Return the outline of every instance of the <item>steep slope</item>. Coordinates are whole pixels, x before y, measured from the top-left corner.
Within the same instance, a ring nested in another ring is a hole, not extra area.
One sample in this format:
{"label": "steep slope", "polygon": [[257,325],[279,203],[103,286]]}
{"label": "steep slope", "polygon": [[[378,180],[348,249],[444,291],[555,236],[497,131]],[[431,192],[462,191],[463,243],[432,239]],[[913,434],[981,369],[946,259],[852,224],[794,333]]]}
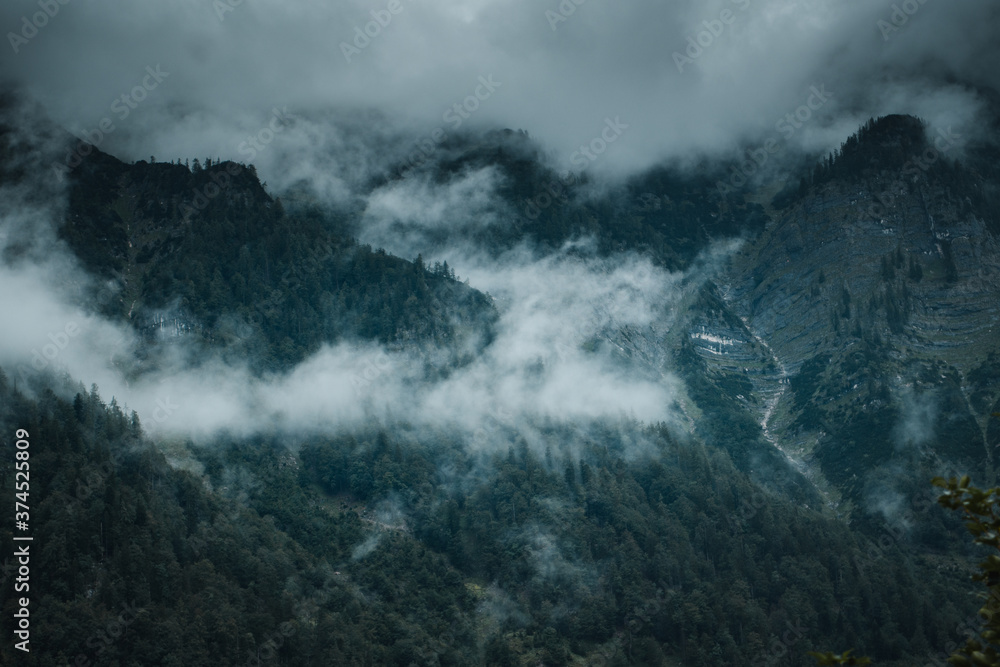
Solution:
{"label": "steep slope", "polygon": [[[748,241],[729,261],[712,288],[687,301],[678,313],[646,330],[606,331],[601,338],[610,348],[623,350],[639,374],[678,373],[686,382],[689,426],[731,453],[741,469],[770,475],[790,464],[832,505],[861,498],[869,471],[908,455],[915,442],[961,467],[981,468],[991,463],[996,443],[988,408],[997,400],[988,359],[997,346],[998,246],[997,180],[992,143],[971,144],[961,153],[954,136],[944,131],[930,135],[918,118],[891,116],[867,123],[835,153],[780,192],[766,211],[757,192],[721,194],[715,184],[725,165],[704,164],[696,175],[670,168],[657,169],[601,196],[593,196],[585,176],[557,175],[541,166],[540,155],[523,133],[505,133],[477,142],[469,138],[449,146],[449,157],[433,167],[435,179],[445,180],[472,168],[499,170],[505,225],[469,239],[496,253],[517,243],[535,242],[542,252],[572,238],[589,235],[603,253],[642,252],[667,268],[688,268],[714,238],[740,235]],[[926,404],[936,413],[920,434],[905,434],[915,406]],[[740,427],[707,434],[721,423]],[[694,422],[707,410],[718,418]],[[979,385],[966,378],[978,368]],[[822,439],[822,460],[813,457]],[[934,432],[948,430],[946,441]]]}
{"label": "steep slope", "polygon": [[452,363],[460,363],[466,351],[489,343],[496,314],[488,297],[455,281],[454,277],[359,244],[347,235],[340,220],[308,210],[287,215],[280,201],[265,193],[253,169],[232,162],[196,164],[193,171],[182,165],[138,162],[129,166],[95,150],[69,172],[70,195],[67,218],[59,233],[88,268],[105,278],[106,288],[95,297],[103,313],[128,320],[154,347],[165,327],[170,335],[186,334],[205,349],[223,347],[232,359],[248,358],[258,370],[284,370],[317,350],[320,345],[346,338],[377,341],[398,346],[434,346],[452,351]]}
{"label": "steep slope", "polygon": [[[965,573],[907,559],[900,543],[874,548],[844,526],[755,486],[717,449],[675,442],[667,430],[615,425],[590,433],[576,465],[557,448],[539,457],[519,437],[508,452],[485,457],[444,433],[417,442],[402,429],[374,429],[351,436],[318,437],[289,450],[286,437],[220,440],[198,452],[203,469],[176,470],[136,420],[81,387],[70,401],[38,387],[38,399],[14,390],[0,371],[0,425],[5,433],[28,432],[32,473],[31,653],[18,664],[90,664],[241,665],[272,660],[298,665],[397,664],[503,665],[596,663],[749,665],[791,652],[796,666],[806,664],[803,652],[814,645],[862,645],[885,665],[903,667],[952,639],[949,631],[976,606],[963,594]],[[0,610],[10,620],[19,605],[10,586],[14,570],[9,559],[0,564]],[[0,459],[0,491],[14,497],[14,456]],[[636,438],[648,441],[647,457],[628,453]],[[15,530],[9,513],[0,534],[9,543]],[[13,664],[15,650],[9,641],[0,648],[2,659]]]}
{"label": "steep slope", "polygon": [[[350,513],[316,527],[320,514],[304,521],[322,545],[322,557],[314,556],[269,517],[206,488],[204,479],[169,465],[159,447],[145,436],[137,419],[82,388],[70,402],[44,389],[37,399],[13,390],[0,370],[0,425],[6,435],[21,429],[29,441],[31,532],[29,585],[15,595],[16,558],[5,556],[0,564],[0,607],[6,620],[12,618],[23,595],[30,599],[30,653],[21,653],[9,640],[0,647],[0,662],[12,665],[118,664],[167,665],[246,665],[277,658],[298,665],[391,664],[401,660],[389,637],[408,637],[410,655],[431,655],[446,627],[464,640],[470,636],[465,617],[473,612],[476,602],[446,559],[401,536],[392,546],[397,558],[377,557],[347,574],[328,566],[350,556],[351,545],[365,533],[362,520]],[[401,567],[435,594],[392,601],[383,599],[370,588],[400,575]],[[0,483],[4,499],[14,498],[14,443],[4,435]],[[11,545],[15,526],[5,518],[0,534]],[[13,630],[4,620],[5,635]],[[274,467],[268,474],[281,478]]]}
{"label": "steep slope", "polygon": [[[981,196],[989,185],[977,171],[952,162],[914,118],[890,117],[868,125],[812,176],[813,186],[803,184],[766,230],[735,257],[723,285],[729,306],[765,340],[792,375],[791,384],[772,411],[776,438],[812,464],[852,499],[860,498],[868,470],[925,453],[973,470],[991,465],[997,442],[986,442],[990,407],[1000,396],[994,387],[980,384],[991,373],[983,366],[1000,345],[1000,246],[996,234],[998,213]],[[978,403],[974,408],[967,399],[976,390]]]}

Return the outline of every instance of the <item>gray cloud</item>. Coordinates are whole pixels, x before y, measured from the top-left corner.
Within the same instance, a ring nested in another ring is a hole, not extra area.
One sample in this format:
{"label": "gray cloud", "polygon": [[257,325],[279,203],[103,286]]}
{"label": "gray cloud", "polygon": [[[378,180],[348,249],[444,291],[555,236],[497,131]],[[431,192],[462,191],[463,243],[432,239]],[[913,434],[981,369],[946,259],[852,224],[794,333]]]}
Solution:
{"label": "gray cloud", "polygon": [[[499,411],[530,437],[531,423],[550,419],[582,422],[631,414],[644,421],[669,421],[680,382],[666,371],[656,376],[639,376],[607,352],[589,350],[587,345],[624,327],[644,327],[669,317],[669,305],[681,297],[680,277],[667,274],[638,259],[608,265],[558,256],[532,261],[505,257],[492,266],[477,266],[471,274],[497,295],[501,316],[497,340],[477,359],[441,380],[427,381],[423,369],[424,358],[417,352],[348,344],[329,345],[284,376],[256,379],[244,369],[210,362],[193,367],[166,364],[167,372],[149,377],[141,386],[130,387],[130,404],[142,405],[141,415],[154,414],[162,397],[171,397],[171,417],[149,425],[154,430],[206,436],[221,430],[246,433],[277,426],[294,432],[324,431],[358,427],[373,417],[386,422],[402,421],[429,428],[450,427],[471,435]],[[492,439],[469,439],[474,445],[493,444]]]}
{"label": "gray cloud", "polygon": [[[105,116],[118,121],[112,106],[141,83],[149,65],[170,73],[108,136],[106,148],[126,158],[214,156],[239,159],[242,138],[266,124],[273,108],[288,107],[315,120],[301,135],[282,144],[310,164],[322,158],[302,155],[303,148],[342,149],[348,129],[376,137],[415,138],[437,127],[454,129],[445,119],[449,109],[475,95],[481,77],[492,75],[501,85],[465,119],[466,128],[501,126],[526,129],[544,144],[556,165],[569,166],[572,153],[598,135],[606,119],[618,117],[631,127],[591,168],[615,173],[635,171],[659,160],[736,149],[800,106],[811,85],[826,84],[836,95],[813,128],[795,139],[813,148],[832,148],[869,115],[917,111],[938,127],[972,120],[979,103],[973,85],[997,88],[998,7],[988,0],[859,3],[840,0],[728,0],[630,3],[508,0],[423,1],[399,0],[398,13],[388,13],[389,2],[247,1],[239,3],[141,0],[126,4],[98,0],[69,3],[6,59],[8,76],[28,87],[59,121],[79,131],[93,129]],[[38,8],[36,2],[7,3],[0,11],[0,26],[16,33]],[[259,158],[264,178],[278,177],[281,150],[266,151]],[[673,54],[684,54],[690,38],[706,45],[680,72]],[[343,50],[366,25],[374,36],[348,60]],[[878,23],[893,21],[894,4],[917,9],[890,32]],[[340,128],[317,142],[314,130],[323,126]],[[333,159],[350,165],[362,154],[356,151]]]}
{"label": "gray cloud", "polygon": [[918,393],[910,387],[904,387],[900,394],[901,410],[899,418],[892,435],[898,449],[918,449],[935,439],[939,410],[938,400],[932,391],[924,393]]}
{"label": "gray cloud", "polygon": [[[184,336],[165,337],[145,362],[137,364],[140,342],[127,324],[106,320],[84,307],[82,296],[92,281],[53,234],[63,213],[63,187],[46,168],[55,153],[40,143],[26,163],[37,177],[22,186],[5,188],[0,206],[0,256],[18,255],[0,264],[0,304],[7,316],[0,326],[0,362],[20,379],[38,371],[56,372],[86,385],[97,383],[103,395],[138,411],[149,431],[204,439],[225,430],[239,435],[277,428],[298,433],[352,429],[376,419],[386,423],[405,421],[418,427],[459,429],[474,446],[488,446],[501,439],[471,437],[497,414],[532,438],[531,424],[547,421],[585,423],[630,414],[644,421],[670,421],[679,382],[664,368],[633,369],[611,345],[599,345],[623,329],[670,328],[673,307],[696,282],[667,272],[636,256],[595,259],[581,240],[543,258],[523,248],[493,259],[460,244],[427,250],[449,259],[476,285],[494,295],[500,315],[496,341],[470,363],[441,379],[428,380],[424,365],[437,363],[433,351],[352,343],[330,345],[285,374],[258,378],[243,366],[193,354]],[[493,174],[488,170],[460,176],[439,187],[417,178],[404,180],[394,189],[377,190],[369,200],[367,218],[395,221],[421,229],[461,224],[491,207]],[[724,256],[732,247],[715,249]]]}
{"label": "gray cloud", "polygon": [[[58,372],[84,384],[97,383],[105,396],[138,411],[149,431],[205,438],[222,431],[243,434],[276,428],[300,433],[352,429],[375,418],[385,422],[405,421],[417,426],[458,428],[476,447],[493,443],[471,435],[497,414],[530,435],[530,424],[542,420],[586,422],[630,413],[645,421],[669,421],[679,382],[664,369],[636,373],[611,351],[593,348],[594,341],[611,338],[619,329],[669,325],[671,305],[683,296],[682,276],[669,274],[638,258],[591,260],[560,254],[538,259],[521,250],[498,260],[465,260],[472,280],[495,294],[501,314],[497,339],[479,358],[443,379],[428,381],[423,366],[432,359],[415,350],[386,350],[374,345],[346,344],[329,345],[285,375],[259,378],[240,366],[191,356],[183,336],[166,341],[143,374],[129,373],[139,342],[127,326],[107,321],[77,305],[80,284],[88,279],[55,244],[45,262],[0,267],[0,305],[8,316],[0,327],[0,363],[17,375],[42,370]],[[2,229],[18,224],[24,208],[4,212]]]}

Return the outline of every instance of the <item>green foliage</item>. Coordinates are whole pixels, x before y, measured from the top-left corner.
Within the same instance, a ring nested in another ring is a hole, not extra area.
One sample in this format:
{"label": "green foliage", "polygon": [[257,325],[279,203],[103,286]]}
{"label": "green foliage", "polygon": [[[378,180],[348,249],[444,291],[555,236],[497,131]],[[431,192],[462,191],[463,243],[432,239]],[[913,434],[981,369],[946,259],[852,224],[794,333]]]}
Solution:
{"label": "green foliage", "polygon": [[790,380],[790,388],[796,409],[800,411],[799,423],[804,425],[821,423],[822,413],[813,397],[823,382],[823,373],[827,369],[831,359],[829,355],[817,355],[804,362],[797,373]]}
{"label": "green foliage", "polygon": [[[37,462],[46,476],[38,554],[45,595],[34,622],[47,641],[34,664],[65,664],[122,604],[134,601],[146,612],[100,657],[112,664],[245,664],[262,653],[285,623],[295,638],[276,647],[279,664],[571,664],[602,659],[605,664],[741,665],[780,660],[796,667],[806,664],[799,640],[861,646],[883,664],[905,665],[948,640],[945,631],[968,611],[939,569],[907,554],[901,543],[868,550],[865,531],[807,508],[821,506],[817,494],[762,437],[760,426],[735,396],[751,394],[752,382],[742,374],[709,369],[688,341],[678,356],[678,370],[702,418],[689,442],[679,443],[671,428],[624,423],[489,425],[489,447],[447,430],[412,435],[407,425],[381,425],[298,441],[274,434],[218,439],[193,453],[205,475],[173,469],[133,418],[84,389],[69,403],[49,392],[31,400],[0,383],[3,428],[26,427],[47,443]],[[98,152],[74,173],[69,219],[60,232],[89,269],[124,286],[121,295],[103,303],[105,314],[130,315],[154,347],[150,319],[159,311],[175,311],[205,347],[220,346],[262,372],[287,368],[323,344],[349,338],[460,349],[462,339],[488,344],[496,314],[487,296],[459,284],[447,264],[428,267],[355,243],[339,216],[284,205],[266,194],[252,168],[235,168],[230,186],[192,207],[192,193],[204,193],[232,163],[122,165]],[[480,232],[497,253],[528,238],[546,248],[589,234],[601,253],[642,250],[666,266],[683,267],[714,237],[763,227],[762,208],[713,195],[710,179],[660,171],[628,184],[621,198],[596,203],[556,202],[528,221]],[[901,331],[909,311],[899,251],[883,260],[884,299],[867,304],[843,288],[833,304],[860,340],[839,358],[813,357],[791,383],[794,409],[829,433],[815,453],[825,473],[854,499],[866,471],[892,458],[884,436],[900,420],[881,369],[887,350],[861,323],[865,308],[884,308],[891,331]],[[437,167],[441,178],[479,164],[500,164],[511,202],[537,198],[553,176],[516,149],[472,149]],[[873,126],[802,185],[805,190],[852,164],[868,175],[902,160],[909,150]],[[953,451],[983,452],[973,420],[951,421],[965,439]],[[990,409],[991,369],[977,374],[976,408]],[[827,664],[869,664],[848,654],[813,654]],[[11,490],[10,457],[0,460],[0,489]],[[961,405],[961,391],[942,391],[944,410]],[[911,142],[912,124],[891,120]],[[860,386],[850,405],[834,400]],[[439,367],[446,373],[464,360],[455,357]],[[907,275],[919,281],[919,263]]]}
{"label": "green foliage", "polygon": [[836,665],[855,665],[862,666],[871,664],[871,660],[866,657],[856,657],[849,655],[853,652],[850,649],[842,654],[836,655],[829,652],[825,653],[809,652],[808,655],[817,659],[817,665],[823,666]]}
{"label": "green foliage", "polygon": [[[239,490],[238,478],[225,478],[230,488],[207,492],[203,478],[173,468],[142,432],[137,417],[124,414],[114,401],[106,405],[97,394],[80,388],[72,402],[43,389],[35,400],[13,390],[0,371],[0,433],[13,434],[18,427],[30,433],[33,538],[31,549],[31,654],[22,655],[9,640],[0,645],[0,664],[39,665],[224,665],[266,664],[329,665],[435,664],[480,665],[471,623],[475,602],[462,579],[443,556],[422,545],[405,532],[384,534],[364,560],[351,559],[352,549],[370,529],[352,512],[330,517],[317,494],[304,490],[286,452],[258,441],[231,451],[231,463],[208,454],[206,467],[221,479],[239,460],[269,482]],[[0,626],[8,636],[15,607],[11,558],[0,556]],[[0,461],[0,497],[14,498],[14,444],[5,434]],[[11,545],[12,513],[0,525],[0,539]],[[137,609],[124,628],[118,620],[125,608]]]}
{"label": "green foliage", "polygon": [[989,417],[992,409],[995,414],[996,408],[1000,408],[1000,381],[1000,357],[995,353],[991,353],[979,366],[968,373],[967,378],[970,388],[970,403],[977,414]]}
{"label": "green foliage", "polygon": [[497,315],[489,297],[456,281],[454,271],[445,266],[425,267],[422,261],[412,263],[352,240],[339,217],[305,209],[290,214],[264,190],[252,169],[230,162],[218,162],[190,171],[179,165],[138,163],[127,166],[97,150],[73,172],[69,218],[59,232],[87,267],[104,278],[121,281],[122,293],[99,304],[106,315],[125,318],[142,333],[153,355],[164,312],[204,349],[224,347],[228,358],[249,361],[258,372],[279,371],[291,367],[326,344],[349,338],[392,344],[408,342],[463,348],[466,340],[488,345]]}
{"label": "green foliage", "polygon": [[[720,450],[677,443],[667,427],[644,428],[632,423],[591,425],[585,443],[560,428],[539,425],[539,435],[552,448],[537,452],[515,436],[510,450],[472,451],[462,439],[444,431],[428,438],[399,437],[403,430],[372,427],[349,436],[311,438],[292,453],[277,436],[218,440],[196,451],[206,473],[202,478],[171,468],[143,434],[137,420],[82,389],[71,403],[49,394],[37,402],[12,391],[0,377],[0,403],[8,407],[2,428],[25,427],[40,444],[32,459],[46,483],[38,508],[38,581],[46,582],[32,624],[46,640],[28,664],[63,664],[81,654],[96,659],[86,642],[128,603],[146,611],[98,657],[123,664],[246,664],[249,651],[276,652],[286,664],[565,664],[606,655],[610,664],[750,664],[781,652],[802,666],[801,637],[876,647],[886,664],[905,655],[907,641],[936,644],[938,628],[951,626],[964,610],[936,603],[944,586],[931,569],[921,569],[895,548],[869,562],[849,529],[751,483]],[[0,489],[13,491],[12,456],[0,459]],[[649,454],[634,459],[637,440]],[[404,517],[397,524],[381,511]],[[9,598],[2,614],[12,618]]]}
{"label": "green foliage", "polygon": [[[628,630],[632,664],[658,664],[650,655],[673,655],[687,664],[749,664],[774,652],[792,622],[805,637],[837,635],[849,641],[880,645],[865,618],[876,615],[893,628],[879,651],[888,662],[915,633],[935,641],[936,628],[954,624],[949,611],[943,615],[918,600],[926,593],[894,558],[906,559],[896,548],[870,563],[844,526],[797,509],[794,504],[750,484],[720,452],[676,444],[667,429],[653,429],[624,437],[618,428],[599,428],[590,433],[593,444],[578,450],[579,464],[567,460],[560,429],[546,428],[542,434],[554,447],[543,456],[517,440],[508,452],[473,455],[443,433],[432,443],[398,443],[390,432],[371,431],[349,438],[312,441],[301,451],[303,483],[318,483],[340,503],[350,503],[351,478],[367,472],[368,485],[357,489],[373,502],[379,497],[370,490],[409,469],[411,475],[386,493],[411,507],[413,535],[428,548],[445,555],[468,582],[491,582],[515,601],[522,620],[508,626],[488,645],[500,653],[504,646],[519,656],[536,655],[550,665],[561,660],[566,647],[575,655],[591,655],[615,644],[618,631]],[[626,463],[627,441],[637,437],[649,438],[658,453],[651,459]],[[896,604],[920,612],[889,619]],[[448,469],[448,479],[468,481],[442,485],[435,470]],[[294,495],[276,494],[281,504],[295,505]],[[532,641],[514,641],[508,633],[523,632]],[[256,506],[260,512],[274,513],[278,506]]]}
{"label": "green foliage", "polygon": [[[1000,551],[1000,487],[984,490],[972,486],[969,476],[958,478],[934,478],[932,484],[944,489],[938,501],[943,507],[961,512],[967,529],[973,536],[975,543],[991,548],[995,552]],[[1000,614],[997,607],[1000,602],[1000,555],[992,552],[979,566],[981,572],[973,578],[985,583],[988,591],[980,596],[987,601],[979,611],[985,622],[979,638],[971,638],[948,661],[960,667],[1000,667]]]}
{"label": "green foliage", "polygon": [[[917,177],[931,181],[947,189],[948,197],[962,214],[976,214],[993,231],[1000,229],[995,198],[990,196],[990,189],[982,186],[983,176],[996,178],[997,149],[993,147],[977,149],[964,157],[969,164],[960,164],[927,139],[924,121],[909,115],[890,115],[870,119],[837,150],[824,157],[796,183],[793,178],[773,199],[772,206],[782,210],[806,197],[813,189],[832,183],[854,186],[861,183],[869,187],[874,194],[886,188],[887,178],[911,189],[916,187]],[[947,264],[946,281],[957,280],[954,263],[949,259],[950,249],[941,244]],[[910,266],[910,278],[920,281],[922,268]],[[891,275],[892,267],[885,267],[883,275]],[[902,268],[901,262],[893,268]]]}
{"label": "green foliage", "polygon": [[[944,489],[937,501],[944,508],[960,511],[966,520],[965,526],[976,543],[1000,552],[1000,487],[984,490],[972,486],[970,476],[948,478],[936,477],[931,481],[933,485]],[[997,609],[1000,604],[1000,555],[993,553],[978,565],[981,571],[974,579],[985,583],[988,591],[979,595],[987,601],[978,612],[985,622],[978,638],[974,637],[967,639],[965,646],[957,650],[947,661],[959,667],[1000,667],[1000,614]],[[851,664],[864,665],[871,664],[868,658],[854,659],[849,651],[839,656],[829,653],[809,653],[821,665]]]}

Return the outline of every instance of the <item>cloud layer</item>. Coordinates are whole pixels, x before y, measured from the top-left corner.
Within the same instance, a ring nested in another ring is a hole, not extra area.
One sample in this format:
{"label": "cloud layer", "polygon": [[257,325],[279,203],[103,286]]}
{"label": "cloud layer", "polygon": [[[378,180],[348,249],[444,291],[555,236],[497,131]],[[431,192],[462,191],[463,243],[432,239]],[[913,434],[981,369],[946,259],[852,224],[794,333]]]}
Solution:
{"label": "cloud layer", "polygon": [[[487,446],[504,428],[531,432],[531,425],[546,422],[585,424],[593,420],[631,415],[646,422],[670,420],[679,384],[661,368],[635,367],[606,342],[623,329],[669,329],[673,308],[684,292],[682,275],[671,274],[636,256],[596,259],[581,240],[545,257],[521,248],[496,258],[457,244],[423,248],[429,259],[448,258],[477,287],[494,295],[500,316],[496,340],[469,364],[444,374],[426,369],[439,363],[432,350],[384,349],[372,344],[346,343],[330,345],[285,374],[259,378],[242,366],[194,354],[185,336],[167,337],[141,365],[145,372],[133,373],[142,343],[125,323],[106,320],[84,306],[83,294],[96,286],[53,233],[64,214],[65,191],[45,167],[57,153],[41,142],[26,154],[25,166],[35,177],[20,185],[5,186],[0,196],[0,307],[6,315],[0,326],[0,365],[25,385],[35,371],[55,372],[88,386],[96,382],[105,398],[137,411],[150,431],[205,439],[224,431],[240,435],[276,429],[300,434],[355,429],[375,419],[383,423],[406,422],[417,427],[458,429],[476,446]],[[453,182],[434,186],[417,178],[404,180],[392,189],[379,189],[369,200],[367,219],[385,221],[365,226],[373,234],[398,225],[417,230],[463,225],[491,206],[493,177],[488,171],[458,176]],[[413,242],[389,250],[420,252],[423,236],[412,234]]]}
{"label": "cloud layer", "polygon": [[[80,132],[92,130],[106,117],[116,125],[103,147],[126,158],[214,156],[247,160],[240,144],[266,127],[275,109],[288,108],[307,119],[255,158],[268,180],[284,174],[283,150],[318,166],[324,158],[302,155],[304,148],[339,149],[334,174],[373,165],[437,128],[448,133],[471,127],[498,126],[527,130],[549,150],[554,163],[568,168],[574,152],[599,137],[607,118],[618,118],[630,128],[591,168],[615,173],[632,172],[662,159],[682,158],[701,151],[729,151],[753,139],[805,103],[811,85],[826,85],[835,97],[794,140],[813,148],[832,148],[869,116],[896,112],[921,113],[935,126],[974,120],[980,99],[971,85],[998,88],[998,6],[989,0],[877,2],[838,0],[731,0],[611,3],[606,0],[421,0],[325,2],[268,0],[68,2],[52,18],[37,19],[38,2],[7,2],[0,11],[0,24],[8,34],[7,75],[34,92],[58,121]],[[145,94],[137,90],[156,65],[169,75]]]}
{"label": "cloud layer", "polygon": [[[0,237],[8,249],[29,233],[49,240],[44,254],[0,267],[5,295],[1,363],[56,367],[139,410],[151,428],[207,434],[225,428],[248,431],[276,424],[330,429],[371,418],[447,423],[471,429],[489,417],[583,419],[631,413],[644,420],[668,419],[679,385],[657,368],[634,372],[610,346],[596,343],[625,328],[670,327],[670,308],[681,296],[682,276],[670,275],[636,258],[586,259],[586,253],[564,251],[541,259],[523,250],[492,260],[452,238],[456,231],[509,223],[511,215],[495,195],[503,175],[489,168],[463,173],[444,184],[417,170],[398,182],[377,180],[423,143],[436,149],[464,131],[496,127],[524,128],[541,143],[556,168],[571,168],[583,148],[596,153],[587,168],[621,177],[662,161],[729,153],[775,133],[782,120],[806,107],[788,144],[812,150],[833,148],[869,116],[902,111],[974,135],[984,100],[978,87],[997,88],[998,8],[986,0],[860,3],[843,0],[731,0],[611,3],[604,0],[504,0],[345,2],[240,0],[113,3],[97,0],[65,3],[9,2],[0,9],[0,24],[8,31],[3,76],[27,89],[56,121],[124,159],[208,157],[254,162],[274,191],[304,181],[318,197],[360,211],[360,238],[404,256],[448,261],[471,285],[495,295],[501,315],[499,338],[485,355],[441,381],[425,382],[422,360],[404,352],[343,345],[328,347],[284,377],[261,379],[219,361],[187,366],[182,343],[162,365],[171,371],[128,384],[116,368],[133,354],[135,342],[124,327],[100,319],[76,306],[85,277],[51,236],[52,223],[61,213],[25,192],[6,193]],[[830,95],[821,105],[808,106],[818,86]]]}

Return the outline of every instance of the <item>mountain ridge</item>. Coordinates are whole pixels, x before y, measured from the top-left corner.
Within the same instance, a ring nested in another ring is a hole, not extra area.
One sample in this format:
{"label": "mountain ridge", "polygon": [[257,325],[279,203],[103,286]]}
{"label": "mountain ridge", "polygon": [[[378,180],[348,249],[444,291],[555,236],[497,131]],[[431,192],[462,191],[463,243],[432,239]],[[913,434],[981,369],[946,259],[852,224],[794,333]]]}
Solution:
{"label": "mountain ridge", "polygon": [[[543,412],[527,419],[498,408],[471,429],[460,420],[427,426],[403,410],[334,428],[298,431],[287,418],[255,431],[222,430],[206,438],[152,431],[97,394],[49,374],[13,389],[0,371],[0,419],[49,443],[38,460],[52,480],[41,503],[44,600],[36,622],[52,642],[33,660],[68,660],[89,632],[64,619],[81,618],[98,627],[126,601],[143,610],[122,640],[96,646],[111,659],[170,664],[239,664],[272,652],[295,664],[731,664],[755,664],[779,655],[804,665],[806,644],[861,646],[883,664],[902,667],[933,654],[975,610],[962,576],[973,555],[959,538],[961,524],[930,503],[912,527],[904,510],[926,494],[926,478],[949,466],[990,473],[1000,387],[995,340],[987,335],[996,315],[997,242],[979,203],[949,190],[951,180],[971,174],[942,165],[920,173],[885,205],[878,197],[893,170],[874,169],[849,183],[831,160],[782,208],[764,207],[750,192],[720,197],[711,177],[662,170],[595,201],[574,190],[536,218],[470,237],[494,246],[493,258],[527,243],[534,261],[557,255],[607,281],[620,254],[647,261],[598,307],[625,307],[649,277],[677,282],[642,318],[608,317],[578,345],[530,355],[512,375],[532,388],[567,359],[583,359],[589,372],[611,366],[628,379],[676,384],[668,422],[645,424],[632,417],[563,420]],[[71,172],[60,234],[96,279],[86,297],[91,311],[140,334],[135,355],[120,369],[131,382],[169,366],[174,343],[195,351],[182,370],[218,356],[226,363],[250,362],[256,378],[286,377],[324,346],[356,341],[423,361],[401,384],[411,394],[498,356],[512,306],[455,280],[455,266],[401,259],[353,238],[359,221],[318,206],[286,205],[265,191],[252,169],[233,163],[127,165],[95,150]],[[522,171],[497,205],[513,208],[544,190],[544,166],[500,161]],[[12,491],[14,472],[10,458],[0,463],[0,486]],[[887,224],[864,213],[873,201],[885,206]],[[782,644],[792,622],[806,640]],[[904,134],[917,144],[915,121],[903,121]],[[183,646],[154,639],[190,634]],[[939,322],[954,322],[951,335],[934,332]],[[376,366],[368,383],[392,379]],[[445,173],[466,173],[460,158]]]}

